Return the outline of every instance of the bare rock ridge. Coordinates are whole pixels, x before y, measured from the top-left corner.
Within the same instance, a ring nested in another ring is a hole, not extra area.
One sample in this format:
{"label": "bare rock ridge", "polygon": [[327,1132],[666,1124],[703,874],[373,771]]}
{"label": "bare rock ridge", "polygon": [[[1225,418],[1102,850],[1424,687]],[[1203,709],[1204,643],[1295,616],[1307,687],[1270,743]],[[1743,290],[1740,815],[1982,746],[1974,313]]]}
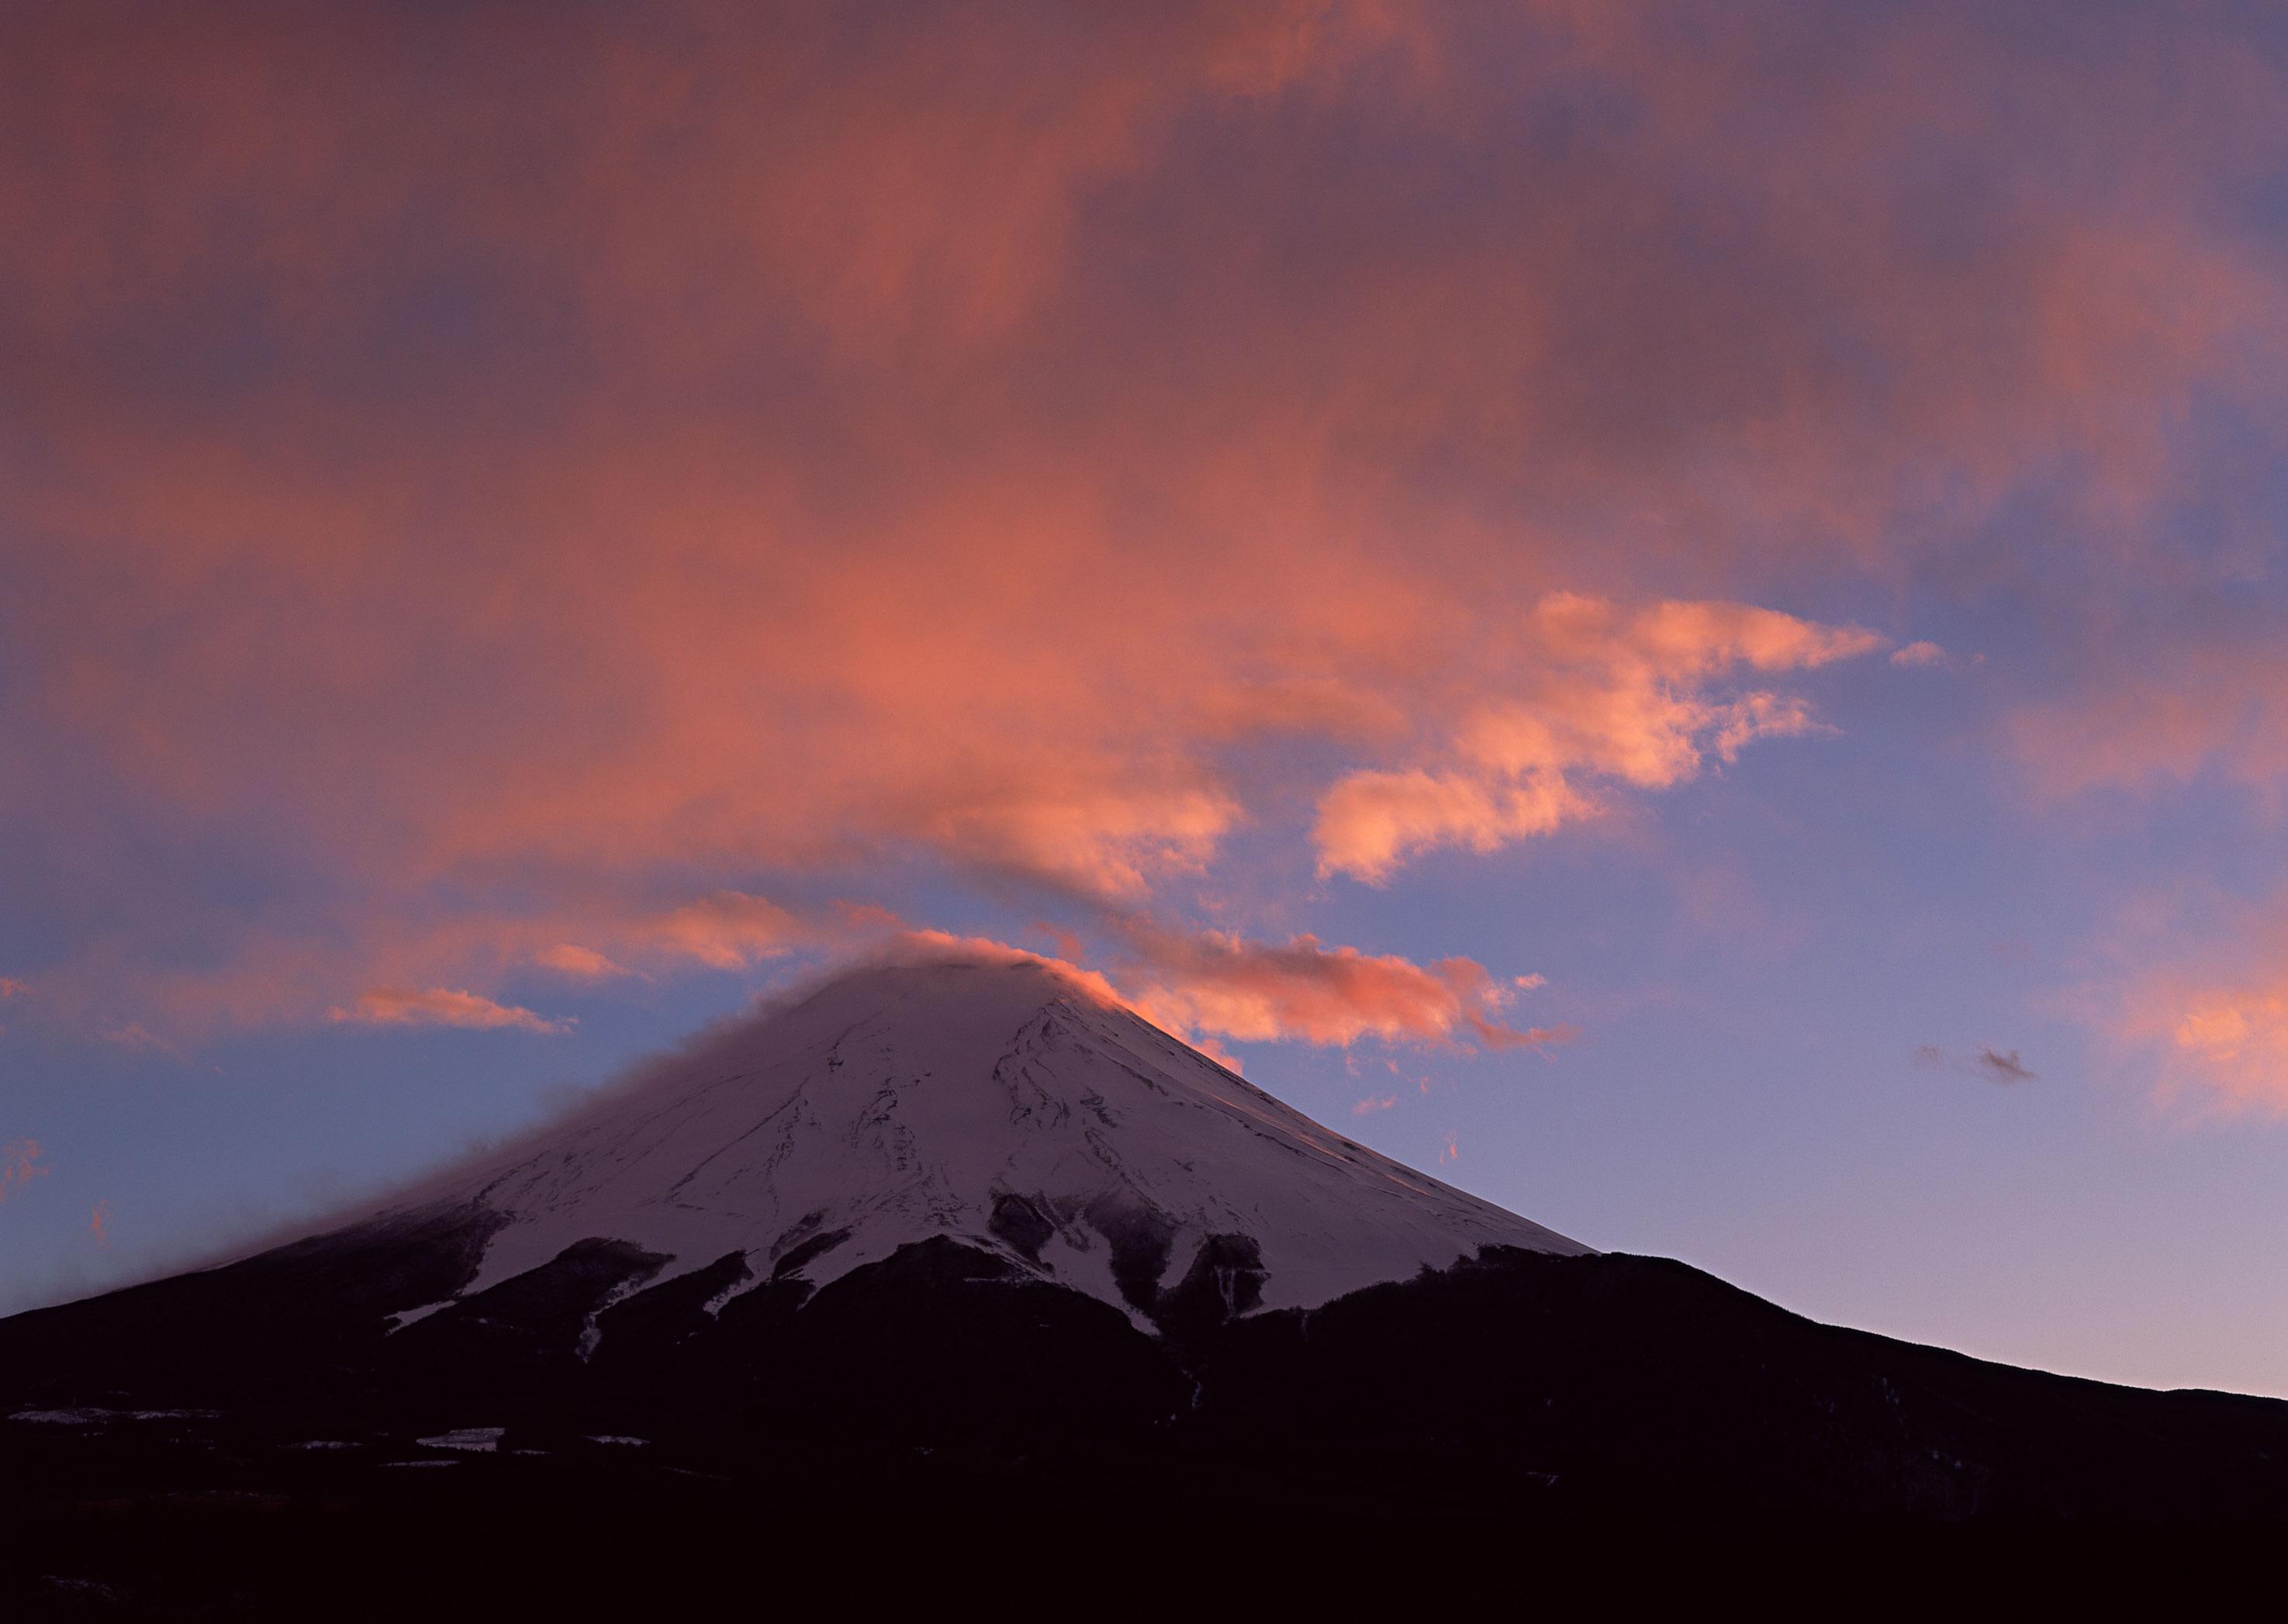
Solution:
{"label": "bare rock ridge", "polygon": [[1365,1286],[1450,1266],[1490,1245],[1577,1256],[1580,1244],[1380,1155],[1305,1116],[1049,965],[1030,962],[876,964],[841,976],[796,1003],[709,1039],[607,1099],[422,1189],[406,1208],[474,1211],[489,1231],[481,1265],[456,1298],[470,1300],[594,1243],[616,1242],[630,1263],[623,1288],[662,1286],[703,1270],[726,1279],[708,1298],[711,1311],[762,1280],[797,1279],[819,1287],[939,1236],[997,1257],[1017,1274],[1086,1292],[1149,1328],[1162,1320],[1315,1306]]}

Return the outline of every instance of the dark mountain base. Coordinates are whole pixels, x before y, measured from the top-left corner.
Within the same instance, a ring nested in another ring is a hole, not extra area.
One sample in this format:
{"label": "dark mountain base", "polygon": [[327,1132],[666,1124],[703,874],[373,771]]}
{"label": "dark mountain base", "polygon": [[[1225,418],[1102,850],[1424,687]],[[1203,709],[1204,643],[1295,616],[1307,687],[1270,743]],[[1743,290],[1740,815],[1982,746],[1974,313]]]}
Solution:
{"label": "dark mountain base", "polygon": [[1106,1505],[927,1469],[885,1477],[845,1497],[751,1497],[745,1486],[513,1459],[473,1461],[457,1470],[377,1471],[331,1465],[306,1476],[264,1474],[258,1487],[189,1491],[107,1484],[101,1497],[11,1506],[0,1547],[9,1557],[11,1619],[457,1620],[868,1617],[893,1608],[928,1617],[1284,1618],[1322,1607],[1331,1617],[1514,1614],[1700,1616],[1728,1604],[1824,1618],[2105,1605],[2107,1617],[2149,1598],[2181,1618],[2249,1577],[2271,1585],[2277,1544],[2252,1529],[1749,1525],[1504,1518],[1483,1509],[1431,1519],[1299,1514],[1274,1506]]}
{"label": "dark mountain base", "polygon": [[433,1215],[0,1323],[0,1535],[52,1609],[218,1609],[218,1617],[328,1594],[330,1612],[430,1591],[560,1596],[577,1615],[624,1583],[697,1596],[725,1578],[784,1598],[822,1579],[869,1587],[1036,1582],[1067,1566],[1130,1600],[1180,1574],[1223,1575],[1196,1604],[1279,1573],[1289,1595],[1324,1576],[1293,1565],[1400,1555],[1472,1571],[1521,1563],[1625,1588],[1746,1551],[1774,1553],[1798,1579],[1872,1550],[1892,1573],[2072,1557],[2051,1589],[2181,1549],[2266,1536],[2288,1525],[2288,1404],[2210,1393],[2151,1393],[2027,1372],[1805,1321],[1682,1265],[1656,1259],[1505,1252],[1314,1310],[1219,1319],[1193,1303],[1171,1335],[1145,1336],[1118,1311],[947,1240],[918,1244],[820,1290],[786,1276],[704,1309],[744,1264],[646,1287],[659,1260],[601,1241],[386,1336],[385,1316],[448,1294],[474,1268],[468,1215]]}

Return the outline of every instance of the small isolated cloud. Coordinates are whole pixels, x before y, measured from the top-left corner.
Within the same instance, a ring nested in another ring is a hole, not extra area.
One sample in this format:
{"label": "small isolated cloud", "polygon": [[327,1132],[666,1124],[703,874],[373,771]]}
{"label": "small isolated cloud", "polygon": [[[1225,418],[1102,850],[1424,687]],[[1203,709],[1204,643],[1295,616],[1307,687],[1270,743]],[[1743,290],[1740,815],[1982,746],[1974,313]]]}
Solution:
{"label": "small isolated cloud", "polygon": [[31,988],[23,981],[9,977],[0,976],[0,1002],[5,1002],[28,994]]}
{"label": "small isolated cloud", "polygon": [[2035,1080],[2038,1074],[2023,1064],[2017,1050],[2000,1050],[1982,1045],[1974,1063],[1985,1074],[1997,1082],[2012,1083]]}
{"label": "small isolated cloud", "polygon": [[513,1028],[545,1034],[563,1033],[574,1023],[569,1019],[551,1019],[526,1008],[505,1005],[471,992],[440,988],[411,990],[382,988],[368,991],[349,1009],[338,1008],[330,1012],[332,1021],[381,1026],[431,1025],[477,1029]]}
{"label": "small isolated cloud", "polygon": [[2022,1062],[2019,1051],[1981,1045],[1968,1058],[1958,1058],[1938,1045],[1920,1044],[1913,1051],[1913,1062],[1919,1067],[1981,1077],[1991,1081],[2006,1084],[2035,1081],[2038,1074]]}
{"label": "small isolated cloud", "polygon": [[1438,1153],[1437,1160],[1441,1165],[1450,1165],[1458,1161],[1458,1136],[1450,1132],[1445,1135],[1443,1143]]}
{"label": "small isolated cloud", "polygon": [[51,1170],[42,1161],[42,1150],[38,1141],[22,1137],[0,1147],[0,1201],[4,1201],[11,1191],[18,1189],[37,1177],[44,1176]]}
{"label": "small isolated cloud", "polygon": [[534,954],[534,963],[578,979],[596,980],[627,976],[632,972],[601,953],[573,944],[559,944]]}
{"label": "small isolated cloud", "polygon": [[105,1029],[98,1034],[102,1041],[120,1047],[140,1051],[163,1054],[179,1060],[186,1058],[181,1049],[153,1033],[139,1023],[131,1023]]}
{"label": "small isolated cloud", "polygon": [[1363,1037],[1436,1044],[1474,1044],[1491,1050],[1548,1047],[1578,1035],[1570,1026],[1517,1028],[1503,1020],[1503,1009],[1515,994],[1477,962],[1458,956],[1420,964],[1400,956],[1323,945],[1307,933],[1272,944],[1214,931],[1181,933],[1130,922],[1123,934],[1145,986],[1134,1004],[1150,1018],[1178,1031],[1212,1033],[1240,1041],[1301,1041],[1320,1045],[1346,1046]]}
{"label": "small isolated cloud", "polygon": [[764,898],[727,890],[662,915],[642,928],[642,933],[656,949],[722,970],[739,970],[759,959],[784,955],[812,933],[793,914]]}
{"label": "small isolated cloud", "polygon": [[1537,972],[1513,978],[1513,985],[1521,990],[1535,990],[1546,986],[1546,977]]}
{"label": "small isolated cloud", "polygon": [[1394,1108],[1398,1102],[1398,1095],[1392,1095],[1365,1097],[1356,1102],[1352,1108],[1352,1113],[1355,1116],[1365,1116]]}
{"label": "small isolated cloud", "polygon": [[109,1219],[110,1208],[107,1200],[99,1200],[91,1211],[90,1228],[95,1244],[99,1247],[107,1247],[109,1239]]}
{"label": "small isolated cloud", "polygon": [[1919,639],[1898,648],[1889,657],[1889,664],[1899,667],[1926,667],[1948,663],[1949,658],[1945,650],[1934,642]]}

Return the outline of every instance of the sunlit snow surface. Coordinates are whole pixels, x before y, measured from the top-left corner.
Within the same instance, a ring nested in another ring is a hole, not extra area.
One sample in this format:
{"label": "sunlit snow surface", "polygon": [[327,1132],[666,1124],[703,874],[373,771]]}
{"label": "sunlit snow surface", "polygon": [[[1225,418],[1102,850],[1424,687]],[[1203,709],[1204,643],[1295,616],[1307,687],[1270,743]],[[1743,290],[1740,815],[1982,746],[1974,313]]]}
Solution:
{"label": "sunlit snow surface", "polygon": [[1491,1242],[1572,1255],[1587,1248],[1348,1141],[1043,963],[878,965],[844,975],[800,1002],[711,1037],[584,1112],[425,1188],[418,1200],[474,1200],[508,1216],[465,1295],[539,1265],[586,1238],[621,1240],[672,1258],[661,1280],[741,1251],[758,1283],[791,1250],[809,1246],[798,1272],[820,1286],[933,1234],[1000,1254],[1034,1274],[1129,1308],[1112,1272],[1112,1235],[1164,1234],[1172,1285],[1212,1234],[1252,1237],[1266,1271],[1260,1307],[1311,1307],[1359,1287],[1447,1265]]}

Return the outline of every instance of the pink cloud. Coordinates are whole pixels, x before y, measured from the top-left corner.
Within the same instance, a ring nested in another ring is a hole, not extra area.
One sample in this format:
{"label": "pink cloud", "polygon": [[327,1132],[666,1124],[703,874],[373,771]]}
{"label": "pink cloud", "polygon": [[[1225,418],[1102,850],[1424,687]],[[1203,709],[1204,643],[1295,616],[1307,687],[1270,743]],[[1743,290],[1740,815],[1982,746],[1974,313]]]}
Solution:
{"label": "pink cloud", "polygon": [[423,990],[377,988],[361,994],[354,1006],[331,1011],[333,1021],[385,1026],[433,1025],[480,1029],[516,1028],[537,1033],[554,1034],[569,1030],[569,1019],[552,1020],[525,1008],[503,1004],[470,992],[437,988]]}
{"label": "pink cloud", "polygon": [[1119,942],[1125,960],[1116,978],[990,939],[927,930],[905,930],[869,950],[876,956],[959,957],[1042,964],[1065,978],[1084,996],[1133,1011],[1237,1069],[1214,1040],[1299,1042],[1345,1047],[1363,1039],[1435,1044],[1474,1043],[1488,1049],[1546,1048],[1578,1035],[1569,1026],[1513,1029],[1499,1018],[1513,993],[1473,960],[1454,957],[1422,966],[1397,955],[1370,955],[1349,947],[1326,947],[1307,935],[1269,945],[1217,932],[1177,932],[1132,919],[1120,924]]}
{"label": "pink cloud", "polygon": [[635,925],[632,933],[672,955],[686,957],[717,969],[739,969],[759,959],[780,955],[811,933],[791,913],[763,898],[736,891],[724,891]]}
{"label": "pink cloud", "polygon": [[2154,1059],[2161,1100],[2199,1114],[2288,1116],[2288,892],[2253,901],[2189,887],[2125,910],[2101,947],[2114,969],[2079,989],[2070,1006],[2089,1026],[2128,1051]]}
{"label": "pink cloud", "polygon": [[595,950],[573,944],[558,944],[540,950],[533,955],[533,963],[576,978],[588,980],[598,980],[626,976],[632,973],[611,959]]}
{"label": "pink cloud", "polygon": [[1309,934],[1267,944],[1219,932],[1178,932],[1135,923],[1125,929],[1121,942],[1132,961],[1137,1007],[1178,1033],[1202,1032],[1240,1041],[1300,1041],[1319,1045],[1348,1045],[1368,1036],[1386,1041],[1437,1043],[1471,1042],[1489,1049],[1539,1048],[1567,1042],[1575,1034],[1569,1026],[1513,1028],[1501,1018],[1510,994],[1481,964],[1465,958],[1447,958],[1425,966],[1396,955],[1367,954],[1348,947],[1325,947]]}
{"label": "pink cloud", "polygon": [[20,1190],[32,1179],[46,1176],[52,1169],[42,1161],[42,1147],[36,1140],[20,1138],[0,1146],[0,1201],[4,1201],[12,1189]]}
{"label": "pink cloud", "polygon": [[2288,997],[2277,989],[2244,986],[2186,989],[2167,1034],[2178,1058],[2191,1073],[2234,1105],[2278,1113],[2288,1113]]}
{"label": "pink cloud", "polygon": [[2165,965],[2133,972],[2104,997],[2101,1023],[2134,1044],[2158,1051],[2163,1097],[2181,1105],[2228,1114],[2288,1116],[2288,965],[2267,945],[2242,940],[2208,969],[2197,970]]}
{"label": "pink cloud", "polygon": [[[42,454],[0,465],[0,505],[53,543],[9,562],[7,732],[0,790],[45,885],[126,926],[77,933],[41,994],[90,1024],[310,1019],[361,987],[506,989],[517,969],[748,970],[808,939],[787,903],[914,862],[968,884],[1170,915],[1235,840],[1310,804],[1322,871],[1388,883],[1418,853],[1527,843],[1820,725],[1793,677],[1876,649],[1873,633],[1779,613],[1842,574],[1958,569],[1947,538],[2054,482],[2132,582],[2167,566],[2137,539],[2184,484],[2184,403],[2268,399],[2288,313],[2271,252],[2222,225],[2236,187],[2264,174],[2278,74],[2206,36],[2153,51],[2154,20],[2100,19],[2101,50],[2046,53],[1980,16],[1871,11],[1775,51],[1769,14],[1730,7],[1687,36],[1612,7],[1146,7],[1045,30],[998,12],[931,12],[856,46],[838,8],[600,11],[528,32],[518,75],[393,12],[234,26],[90,1],[0,23],[0,346],[42,426]],[[2288,758],[2281,731],[2168,693],[2195,666],[2157,660],[2149,683],[2097,673],[2025,749],[2067,785]],[[226,934],[160,883],[177,852],[127,861],[148,825],[255,846],[284,901],[187,971],[172,945]],[[1253,1031],[1365,1031],[1290,989],[1195,969],[1204,1006]],[[1535,141],[1541,109],[1584,97],[1615,112],[1610,139]],[[2228,685],[2269,717],[2276,696],[2253,646]],[[1456,1012],[1398,1023],[1494,1042]]]}
{"label": "pink cloud", "polygon": [[1398,1104],[1398,1096],[1394,1095],[1365,1097],[1356,1102],[1352,1108],[1352,1114],[1362,1117],[1394,1108]]}
{"label": "pink cloud", "polygon": [[917,957],[926,961],[945,958],[979,960],[992,963],[1029,963],[1046,968],[1071,984],[1075,989],[1092,1000],[1117,1009],[1133,1006],[1102,974],[1049,955],[1037,954],[987,938],[957,935],[929,929],[903,930],[873,950],[873,956],[888,958],[894,962]]}
{"label": "pink cloud", "polygon": [[120,1025],[104,1027],[98,1034],[101,1041],[124,1049],[167,1055],[179,1060],[185,1058],[181,1048],[152,1031],[140,1022],[129,1022]]}
{"label": "pink cloud", "polygon": [[1712,757],[1728,763],[1753,739],[1811,733],[1817,725],[1804,701],[1760,690],[1725,694],[1713,685],[1734,666],[1769,674],[1809,669],[1872,652],[1883,640],[1864,629],[1824,626],[1761,608],[1729,603],[1664,602],[1630,613],[1602,600],[1569,593],[1545,596],[1526,618],[1525,646],[1507,679],[1513,694],[1477,701],[1438,766],[1354,772],[1322,798],[1314,833],[1321,871],[1382,883],[1410,855],[1449,844],[1483,852],[1597,815],[1600,781],[1657,791],[1692,779]]}

